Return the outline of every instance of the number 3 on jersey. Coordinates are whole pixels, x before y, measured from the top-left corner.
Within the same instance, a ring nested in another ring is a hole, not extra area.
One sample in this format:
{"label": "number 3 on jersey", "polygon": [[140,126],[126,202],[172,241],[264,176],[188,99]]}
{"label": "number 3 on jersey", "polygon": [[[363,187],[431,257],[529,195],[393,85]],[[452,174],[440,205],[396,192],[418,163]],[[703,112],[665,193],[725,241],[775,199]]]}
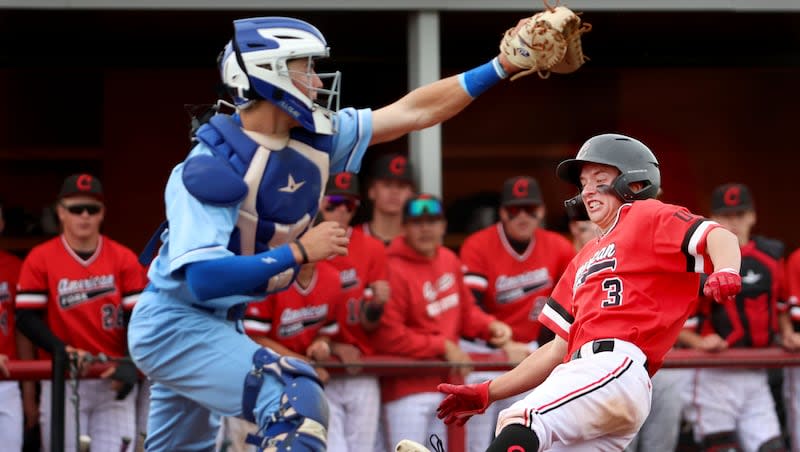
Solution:
{"label": "number 3 on jersey", "polygon": [[607,298],[601,301],[602,308],[618,306],[622,304],[623,285],[621,280],[618,278],[608,278],[603,280],[602,285],[603,290],[605,290],[607,294]]}

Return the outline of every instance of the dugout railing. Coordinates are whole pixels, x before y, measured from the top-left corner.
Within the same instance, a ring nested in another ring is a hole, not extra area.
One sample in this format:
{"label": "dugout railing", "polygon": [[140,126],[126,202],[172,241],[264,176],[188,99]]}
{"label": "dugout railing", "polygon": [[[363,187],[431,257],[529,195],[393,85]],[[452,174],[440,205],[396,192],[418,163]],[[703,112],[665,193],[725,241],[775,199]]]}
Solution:
{"label": "dugout railing", "polygon": [[[363,375],[394,376],[418,375],[422,373],[448,375],[453,368],[465,366],[471,367],[475,370],[506,370],[513,367],[503,352],[489,354],[470,353],[471,363],[454,363],[438,360],[414,360],[393,356],[377,356],[365,357],[358,363],[349,365],[336,361],[317,363],[333,375],[359,374]],[[663,368],[731,367],[736,368],[772,368],[800,366],[800,353],[791,353],[777,347],[759,349],[731,349],[716,353],[711,353],[687,349],[674,349],[667,354]],[[12,361],[7,363],[9,376],[0,375],[0,380],[53,380],[52,391],[52,427],[50,435],[51,450],[59,451],[64,449],[64,432],[66,381],[72,377],[69,371],[69,360],[67,355],[62,352],[53,354],[52,360]],[[463,452],[463,430],[456,428],[450,431],[449,452]],[[109,362],[95,362],[89,366],[88,372],[78,378],[98,378],[113,363]]]}

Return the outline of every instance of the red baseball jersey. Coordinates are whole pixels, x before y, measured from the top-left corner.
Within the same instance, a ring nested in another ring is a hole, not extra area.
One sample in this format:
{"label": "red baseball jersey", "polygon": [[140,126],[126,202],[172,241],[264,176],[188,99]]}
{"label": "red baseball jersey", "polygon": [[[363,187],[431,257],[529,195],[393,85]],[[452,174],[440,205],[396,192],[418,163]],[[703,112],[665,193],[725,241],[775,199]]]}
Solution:
{"label": "red baseball jersey", "polygon": [[0,354],[7,355],[11,360],[16,359],[17,356],[15,334],[14,311],[14,299],[16,291],[16,287],[21,265],[21,260],[15,256],[4,251],[0,251]]}
{"label": "red baseball jersey", "polygon": [[269,295],[263,300],[248,304],[244,324],[246,334],[253,336],[265,336],[278,342],[297,353],[303,355],[316,337],[321,334],[331,336],[338,332],[337,312],[343,304],[343,295],[340,288],[338,271],[328,263],[322,262],[316,264],[315,271],[308,286],[304,288],[295,281],[290,287],[283,291]]}
{"label": "red baseball jersey", "polygon": [[327,261],[338,270],[341,287],[345,297],[343,308],[338,310],[339,333],[334,337],[335,341],[356,345],[364,355],[375,354],[371,339],[361,326],[362,310],[365,299],[370,293],[369,286],[376,281],[388,281],[386,253],[385,247],[381,241],[366,235],[360,230],[350,228],[348,232],[350,240],[347,256],[337,256]]}
{"label": "red baseball jersey", "polygon": [[559,281],[539,318],[541,322],[568,342],[568,352],[565,356],[565,363],[581,345],[596,339],[615,338],[634,343],[646,354],[651,375],[659,369],[666,353],[673,345],[686,319],[695,311],[701,273],[711,273],[713,265],[706,251],[706,235],[719,224],[692,214],[684,208],[652,200],[644,200],[620,206],[615,222],[605,235],[588,243],[572,261]]}
{"label": "red baseball jersey", "polygon": [[[430,259],[419,254],[408,246],[402,236],[394,239],[388,251],[389,273],[391,296],[381,320],[381,324],[375,334],[376,348],[379,352],[398,355],[416,359],[443,358],[446,340],[457,344],[461,336],[488,340],[490,323],[496,319],[478,308],[471,292],[463,282],[463,265],[455,254],[447,248],[440,246],[434,258]],[[445,381],[446,377],[436,375],[435,376],[386,378],[382,380],[382,400],[386,402],[419,392],[435,392],[436,385]]]}
{"label": "red baseball jersey", "polygon": [[794,331],[800,332],[800,248],[790,255],[786,263],[785,275],[786,279],[787,297],[785,302],[780,305],[781,310],[788,313],[794,327]]}
{"label": "red baseball jersey", "polygon": [[391,243],[391,241],[384,241],[379,238],[372,233],[370,229],[369,222],[365,222],[359,224],[352,227],[355,231],[362,233],[366,236],[373,238],[378,241],[382,243],[384,247],[388,247]]}
{"label": "red baseball jersey", "polygon": [[467,269],[464,281],[471,290],[483,294],[481,304],[486,311],[512,327],[514,340],[527,343],[538,339],[540,326],[538,317],[554,286],[575,254],[575,249],[569,241],[559,234],[539,228],[536,229],[528,247],[522,254],[518,254],[509,244],[502,223],[497,223],[468,236],[461,247],[460,256]]}
{"label": "red baseball jersey", "polygon": [[84,260],[71,249],[62,235],[34,247],[23,262],[17,287],[16,304],[17,309],[44,309],[47,324],[55,336],[67,344],[94,354],[101,352],[114,357],[125,356],[127,352],[126,331],[124,325],[124,310],[132,309],[146,284],[146,276],[134,253],[128,248],[105,236],[100,237],[96,251],[88,260]]}
{"label": "red baseball jersey", "polygon": [[785,283],[783,254],[784,246],[780,241],[759,237],[755,237],[741,248],[742,262],[741,266],[742,288],[734,303],[717,303],[706,297],[700,297],[696,332],[702,335],[714,333],[725,339],[730,347],[765,347],[771,344],[775,333],[778,329],[777,316],[778,304],[784,305],[788,297]]}

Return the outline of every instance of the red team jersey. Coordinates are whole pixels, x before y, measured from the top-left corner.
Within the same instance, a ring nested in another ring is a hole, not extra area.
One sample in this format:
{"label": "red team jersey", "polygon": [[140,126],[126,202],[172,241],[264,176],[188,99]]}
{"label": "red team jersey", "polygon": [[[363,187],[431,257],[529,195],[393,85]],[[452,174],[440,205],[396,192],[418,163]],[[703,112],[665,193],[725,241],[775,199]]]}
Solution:
{"label": "red team jersey", "polygon": [[698,333],[704,335],[715,333],[724,338],[730,347],[764,347],[769,346],[778,327],[777,320],[777,312],[779,303],[784,310],[785,302],[788,298],[784,275],[783,244],[778,241],[756,236],[741,248],[741,261],[742,290],[736,297],[735,303],[717,303],[706,297],[701,297],[696,322],[688,321],[687,325],[695,324]]}
{"label": "red team jersey", "polygon": [[21,266],[21,260],[15,256],[4,251],[0,251],[0,354],[7,355],[11,360],[16,359],[17,355],[15,335],[14,306],[14,299],[16,290],[16,286]]}
{"label": "red team jersey", "polygon": [[510,245],[500,222],[470,235],[461,247],[460,256],[467,269],[464,280],[470,289],[483,294],[481,304],[485,310],[513,328],[513,340],[526,343],[537,340],[540,327],[538,317],[555,284],[575,254],[574,245],[557,233],[537,228],[527,249],[520,255]]}
{"label": "red team jersey", "polygon": [[22,267],[17,288],[16,305],[18,309],[44,309],[47,324],[55,336],[67,344],[94,354],[101,352],[114,357],[121,357],[128,353],[123,311],[132,309],[146,283],[144,270],[131,250],[104,235],[100,237],[96,251],[88,260],[81,259],[68,245],[63,236],[59,236],[34,247],[24,261]]}
{"label": "red team jersey", "polygon": [[786,272],[785,270],[787,296],[785,303],[781,303],[779,307],[782,311],[787,312],[792,322],[795,332],[800,332],[800,248],[790,255],[786,264]]}
{"label": "red team jersey", "polygon": [[335,268],[325,262],[316,263],[316,269],[307,288],[301,287],[296,281],[286,290],[270,295],[260,301],[248,304],[244,324],[246,333],[251,336],[265,336],[276,341],[298,354],[305,355],[306,350],[319,334],[333,335],[338,331],[337,316],[344,299],[339,282],[339,275]]}
{"label": "red team jersey", "polygon": [[369,226],[369,222],[364,222],[352,227],[354,231],[361,233],[368,237],[372,238],[380,242],[386,247],[390,246],[391,241],[385,242],[376,236],[372,233]]}
{"label": "red team jersey", "polygon": [[350,240],[347,256],[337,256],[327,261],[338,270],[341,288],[346,298],[344,308],[339,310],[339,332],[333,340],[357,346],[362,353],[366,355],[374,354],[374,347],[371,340],[361,325],[361,310],[369,285],[377,281],[388,281],[386,255],[385,247],[381,241],[367,235],[360,229],[350,228],[348,233]]}
{"label": "red team jersey", "polygon": [[[456,344],[461,336],[488,339],[488,326],[495,319],[478,308],[471,292],[463,282],[463,264],[451,250],[441,246],[432,260],[418,254],[407,245],[403,237],[398,237],[392,243],[388,251],[389,277],[391,292],[390,300],[386,305],[376,337],[379,341],[378,348],[381,352],[419,359],[440,358],[444,355],[446,339]],[[386,402],[419,392],[434,392],[437,384],[445,380],[440,376],[385,378],[382,383],[382,400]]]}
{"label": "red team jersey", "polygon": [[647,355],[649,372],[652,376],[662,365],[664,356],[673,345],[686,320],[695,310],[701,273],[711,273],[713,265],[706,252],[706,236],[719,224],[692,214],[684,208],[652,200],[643,200],[621,206],[616,221],[605,235],[586,244],[570,264],[554,290],[539,319],[545,325],[568,342],[568,351],[564,359],[565,363],[581,345],[596,339],[615,338],[631,342]]}

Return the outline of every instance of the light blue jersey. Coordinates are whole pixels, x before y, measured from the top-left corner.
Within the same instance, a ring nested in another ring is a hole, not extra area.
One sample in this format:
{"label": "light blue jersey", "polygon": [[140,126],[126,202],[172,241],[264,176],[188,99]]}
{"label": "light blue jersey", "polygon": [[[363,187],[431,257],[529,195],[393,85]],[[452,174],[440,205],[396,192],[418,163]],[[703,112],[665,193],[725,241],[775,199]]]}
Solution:
{"label": "light blue jersey", "polygon": [[[169,178],[165,193],[168,228],[161,235],[162,245],[149,270],[150,286],[140,297],[129,325],[128,336],[131,353],[138,367],[153,381],[146,447],[148,451],[212,450],[219,415],[252,418],[262,427],[281,428],[279,408],[287,381],[307,382],[309,370],[280,366],[255,343],[241,332],[240,321],[229,318],[228,308],[262,297],[263,293],[237,294],[200,301],[193,294],[186,281],[185,271],[188,264],[240,255],[260,253],[286,243],[304,232],[315,216],[330,171],[357,171],[372,135],[371,110],[344,109],[336,115],[337,135],[329,136],[312,134],[302,129],[293,131],[287,145],[278,150],[266,149],[256,135],[248,132],[242,142],[252,145],[245,154],[224,153],[224,143],[213,148],[205,141],[196,145],[185,161],[175,167]],[[303,395],[302,405],[294,406],[301,415],[327,423],[327,407],[319,387],[312,385]],[[203,178],[203,172],[215,165],[238,178]],[[283,376],[260,370],[265,369],[283,369]],[[243,136],[236,125],[231,136]],[[253,157],[243,162],[240,155]],[[320,396],[312,396],[317,388]]]}
{"label": "light blue jersey", "polygon": [[[308,132],[299,129],[285,149],[267,152],[267,160],[259,186],[250,188],[266,200],[264,209],[245,209],[248,199],[231,206],[218,206],[203,202],[188,191],[182,178],[186,160],[174,168],[167,183],[165,198],[168,227],[161,235],[162,245],[147,274],[153,286],[190,303],[197,303],[187,286],[181,268],[190,263],[241,254],[252,254],[286,243],[304,232],[316,214],[329,172],[346,171],[357,172],[371,137],[371,109],[357,110],[348,107],[336,115],[337,134],[332,136],[330,149],[314,149],[306,144]],[[257,217],[267,236],[264,240],[249,240],[255,244],[243,251],[240,242],[242,233],[236,225],[247,220],[239,217],[242,210]],[[227,307],[263,297],[264,293],[234,295],[203,302],[214,307]],[[202,155],[213,155],[212,150],[202,142],[193,148],[187,159]]]}

